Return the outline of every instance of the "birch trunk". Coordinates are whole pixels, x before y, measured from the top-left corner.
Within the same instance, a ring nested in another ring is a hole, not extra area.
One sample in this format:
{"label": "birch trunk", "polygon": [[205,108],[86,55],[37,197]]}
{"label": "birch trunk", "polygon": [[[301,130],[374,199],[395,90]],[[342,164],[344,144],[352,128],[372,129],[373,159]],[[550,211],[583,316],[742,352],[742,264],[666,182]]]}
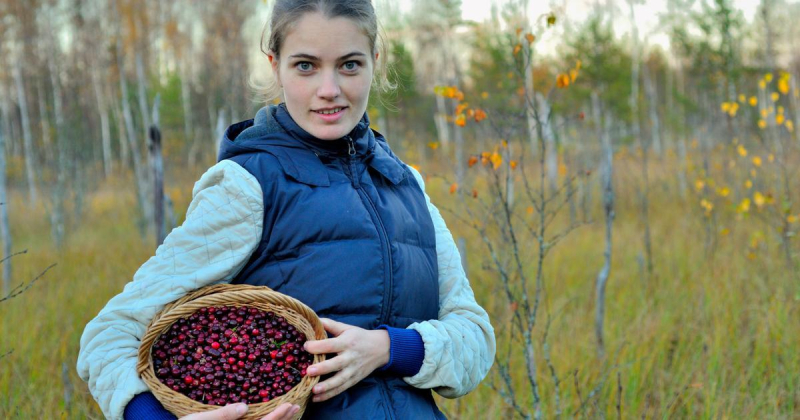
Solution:
{"label": "birch trunk", "polygon": [[661,125],[658,113],[658,103],[657,93],[648,66],[643,66],[643,75],[646,95],[648,100],[648,112],[651,132],[650,141],[654,153],[660,157],[662,154]]}
{"label": "birch trunk", "polygon": [[42,134],[43,147],[46,161],[53,161],[54,159],[49,117],[47,111],[47,105],[45,97],[45,88],[40,80],[37,84],[37,97],[40,117],[39,115]]}
{"label": "birch trunk", "polygon": [[54,58],[54,54],[48,54],[48,62],[53,92],[54,110],[56,129],[56,145],[58,157],[56,186],[50,195],[53,202],[50,214],[51,222],[51,234],[57,249],[63,245],[65,233],[65,209],[64,211],[66,188],[66,173],[67,169],[66,144],[64,124],[62,96],[61,95],[59,75],[60,73]]}
{"label": "birch trunk", "polygon": [[557,191],[558,164],[558,152],[556,146],[555,135],[550,123],[551,117],[551,109],[547,100],[542,94],[537,92],[534,96],[538,106],[538,122],[541,126],[541,131],[545,145],[545,162],[548,185],[551,191]]}
{"label": "birch trunk", "polygon": [[[12,241],[8,216],[6,182],[6,164],[5,141],[5,135],[6,128],[4,123],[3,128],[0,132],[0,236],[2,237],[3,247],[2,258],[7,258],[11,255]],[[12,264],[10,257],[2,263],[3,269],[2,279],[3,285],[3,296],[7,296],[10,292],[10,288]]]}
{"label": "birch trunk", "polygon": [[101,131],[104,173],[106,178],[111,176],[113,169],[113,162],[111,150],[110,125],[108,118],[108,108],[104,96],[98,68],[94,66],[91,72],[91,77],[101,123]]}
{"label": "birch trunk", "polygon": [[25,168],[29,199],[32,205],[38,201],[38,194],[34,172],[34,159],[33,142],[31,130],[27,96],[25,89],[21,66],[22,66],[21,58],[16,61],[12,71],[17,94],[22,126]]}
{"label": "birch trunk", "polygon": [[152,223],[152,208],[148,205],[149,189],[146,172],[143,166],[142,158],[135,131],[130,105],[127,100],[128,96],[127,84],[124,75],[124,67],[123,50],[121,41],[121,37],[117,37],[117,54],[118,66],[120,74],[120,86],[122,98],[122,106],[123,114],[126,130],[126,135],[130,149],[133,158],[134,170],[137,182],[137,195],[139,202],[139,206],[142,212],[142,220],[140,224],[140,232],[144,235],[149,230],[148,228]]}
{"label": "birch trunk", "polygon": [[445,151],[449,146],[449,126],[447,122],[447,115],[448,115],[445,98],[440,95],[436,95],[436,101],[437,113],[435,117],[435,122],[439,143]]}
{"label": "birch trunk", "polygon": [[[605,356],[604,333],[605,292],[610,273],[612,258],[612,228],[615,215],[614,206],[614,195],[612,179],[613,175],[613,148],[608,130],[611,122],[610,111],[606,110],[604,118],[602,142],[604,163],[602,176],[603,192],[603,205],[605,217],[605,239],[604,264],[596,277],[596,298],[595,331],[598,344],[598,353],[601,358]],[[600,109],[599,103],[595,108]]]}
{"label": "birch trunk", "polygon": [[166,236],[164,218],[164,191],[163,168],[163,162],[161,148],[161,133],[159,127],[159,111],[160,97],[157,95],[154,101],[152,116],[153,125],[150,128],[149,133],[150,145],[149,143],[150,159],[154,183],[154,212],[156,249],[162,244]]}
{"label": "birch trunk", "polygon": [[182,74],[180,75],[181,81],[181,90],[184,119],[184,129],[185,141],[189,142],[193,140],[192,132],[193,122],[191,98],[191,89],[188,81],[189,79],[189,71],[185,68],[189,65],[184,63]]}

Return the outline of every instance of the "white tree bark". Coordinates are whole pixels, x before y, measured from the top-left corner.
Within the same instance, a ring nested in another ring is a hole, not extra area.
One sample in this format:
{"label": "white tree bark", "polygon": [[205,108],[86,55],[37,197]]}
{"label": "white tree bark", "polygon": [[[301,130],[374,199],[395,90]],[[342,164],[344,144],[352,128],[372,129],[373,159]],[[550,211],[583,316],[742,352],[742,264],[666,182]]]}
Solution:
{"label": "white tree bark", "polygon": [[98,66],[94,65],[91,71],[91,77],[101,123],[101,132],[104,174],[107,178],[111,176],[113,169],[113,162],[111,148],[111,142],[110,125],[108,115],[108,107],[105,101],[105,96],[103,93],[103,84],[100,77]]}
{"label": "white tree bark", "polygon": [[[10,229],[7,204],[6,175],[5,130],[5,124],[3,124],[3,128],[0,132],[0,237],[2,237],[3,247],[2,258],[7,258],[11,255],[12,243],[12,239],[10,233]],[[9,295],[10,290],[12,262],[10,258],[2,263],[3,269],[2,279],[3,285],[3,296]]]}
{"label": "white tree bark", "polygon": [[38,202],[38,195],[34,173],[34,154],[27,96],[26,92],[21,68],[23,64],[22,57],[18,57],[15,61],[12,71],[16,89],[22,125],[24,154],[25,168],[29,199],[32,204]]}
{"label": "white tree bark", "polygon": [[548,185],[552,192],[557,190],[558,176],[558,152],[556,146],[555,135],[551,123],[551,108],[546,98],[540,92],[535,92],[535,98],[538,108],[538,122],[541,126],[541,131],[544,138],[542,139],[545,143],[545,161]]}

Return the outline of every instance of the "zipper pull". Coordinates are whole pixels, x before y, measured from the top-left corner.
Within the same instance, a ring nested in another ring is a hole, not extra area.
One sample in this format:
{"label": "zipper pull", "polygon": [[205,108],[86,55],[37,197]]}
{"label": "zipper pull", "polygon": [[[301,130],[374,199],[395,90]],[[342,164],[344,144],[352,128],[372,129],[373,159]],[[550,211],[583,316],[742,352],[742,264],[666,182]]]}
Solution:
{"label": "zipper pull", "polygon": [[354,143],[353,139],[349,136],[347,136],[348,146],[348,153],[351,157],[355,156],[356,152]]}

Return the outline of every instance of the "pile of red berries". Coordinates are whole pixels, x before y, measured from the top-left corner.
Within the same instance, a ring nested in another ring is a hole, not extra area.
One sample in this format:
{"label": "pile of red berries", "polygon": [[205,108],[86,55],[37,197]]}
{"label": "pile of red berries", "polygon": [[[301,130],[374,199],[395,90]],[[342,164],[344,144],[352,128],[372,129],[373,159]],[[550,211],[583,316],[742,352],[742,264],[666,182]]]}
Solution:
{"label": "pile of red berries", "polygon": [[250,404],[270,401],[288,392],[301,381],[306,374],[306,368],[313,363],[313,356],[302,349],[307,337],[283,318],[273,313],[250,307],[221,306],[202,308],[187,318],[180,319],[156,340],[151,351],[154,369],[158,379],[173,390],[201,403],[213,405],[223,405],[239,402]]}

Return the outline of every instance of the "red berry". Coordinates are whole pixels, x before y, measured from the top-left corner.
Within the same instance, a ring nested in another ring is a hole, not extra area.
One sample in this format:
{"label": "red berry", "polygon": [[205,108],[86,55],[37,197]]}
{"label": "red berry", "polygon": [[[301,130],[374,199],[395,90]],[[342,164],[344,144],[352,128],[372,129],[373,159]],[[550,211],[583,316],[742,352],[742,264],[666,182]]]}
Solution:
{"label": "red berry", "polygon": [[220,345],[218,342],[213,342],[211,345],[212,348],[215,349],[219,349]]}

